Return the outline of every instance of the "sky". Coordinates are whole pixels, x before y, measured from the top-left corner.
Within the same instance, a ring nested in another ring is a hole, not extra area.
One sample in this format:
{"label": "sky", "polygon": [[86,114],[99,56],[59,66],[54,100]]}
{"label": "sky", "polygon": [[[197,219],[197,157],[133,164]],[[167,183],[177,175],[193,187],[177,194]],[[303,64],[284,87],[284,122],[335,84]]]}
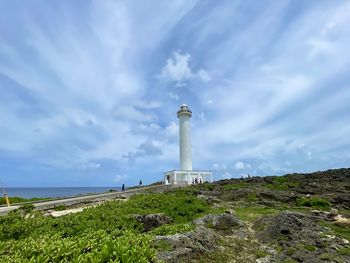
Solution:
{"label": "sky", "polygon": [[181,104],[186,103],[192,109],[191,130],[193,163],[194,169],[212,170],[215,180],[234,177],[276,175],[298,172],[308,172],[350,166],[350,2],[345,0],[302,0],[284,1],[222,0],[218,1],[194,0],[105,1],[66,0],[40,1],[0,0],[0,177],[6,186],[106,186],[135,185],[141,178],[146,184],[161,180],[164,172],[179,168],[178,123],[176,112]]}

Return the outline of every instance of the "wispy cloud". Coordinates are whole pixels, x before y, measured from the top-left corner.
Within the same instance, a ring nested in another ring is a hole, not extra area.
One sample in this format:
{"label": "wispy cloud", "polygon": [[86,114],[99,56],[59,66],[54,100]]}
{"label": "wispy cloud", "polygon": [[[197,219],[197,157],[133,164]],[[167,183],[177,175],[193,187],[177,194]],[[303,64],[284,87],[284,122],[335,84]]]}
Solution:
{"label": "wispy cloud", "polygon": [[[192,126],[193,164],[197,169],[213,169],[216,178],[223,178],[245,174],[258,175],[322,169],[348,166],[350,158],[349,93],[350,39],[350,3],[342,1],[322,2],[269,1],[252,5],[246,1],[212,2],[177,0],[170,3],[156,1],[150,6],[139,1],[92,1],[85,4],[64,1],[40,3],[0,3],[0,165],[8,176],[8,184],[40,184],[53,185],[65,181],[73,185],[83,184],[82,177],[90,185],[107,185],[115,181],[115,173],[122,179],[127,173],[129,182],[136,182],[143,176],[145,182],[158,181],[163,172],[178,167],[178,121],[175,115],[180,103],[188,103],[193,111]],[[55,180],[47,174],[60,174]]]}

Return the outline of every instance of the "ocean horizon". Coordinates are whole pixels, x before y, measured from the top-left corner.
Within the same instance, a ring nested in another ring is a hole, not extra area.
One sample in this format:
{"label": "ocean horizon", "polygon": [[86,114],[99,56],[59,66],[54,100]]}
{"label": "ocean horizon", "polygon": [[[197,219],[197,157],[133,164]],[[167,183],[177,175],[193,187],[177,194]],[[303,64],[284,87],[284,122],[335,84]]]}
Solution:
{"label": "ocean horizon", "polygon": [[71,197],[80,195],[95,194],[107,192],[111,190],[120,191],[122,187],[7,187],[5,190],[9,197],[14,197],[31,198],[35,197],[42,198],[46,198],[53,197],[51,198],[67,197]]}

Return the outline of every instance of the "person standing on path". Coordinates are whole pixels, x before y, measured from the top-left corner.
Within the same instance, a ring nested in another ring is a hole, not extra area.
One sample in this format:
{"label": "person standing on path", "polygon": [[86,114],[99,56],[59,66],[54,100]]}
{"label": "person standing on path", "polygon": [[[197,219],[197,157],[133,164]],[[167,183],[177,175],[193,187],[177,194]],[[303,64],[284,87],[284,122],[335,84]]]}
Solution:
{"label": "person standing on path", "polygon": [[123,183],[122,188],[122,192],[126,191],[125,190],[125,185]]}

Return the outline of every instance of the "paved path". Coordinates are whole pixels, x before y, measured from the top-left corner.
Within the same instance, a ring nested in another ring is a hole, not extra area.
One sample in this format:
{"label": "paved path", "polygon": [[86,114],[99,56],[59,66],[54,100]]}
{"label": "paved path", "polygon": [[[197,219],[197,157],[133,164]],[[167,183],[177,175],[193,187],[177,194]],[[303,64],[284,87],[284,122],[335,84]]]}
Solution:
{"label": "paved path", "polygon": [[[167,188],[170,186],[160,185],[156,185],[154,186],[148,186],[135,188],[127,190],[124,192],[111,192],[86,196],[82,196],[62,199],[54,200],[50,201],[34,202],[27,202],[33,204],[36,210],[42,210],[51,209],[59,205],[64,205],[68,206],[81,203],[88,202],[95,202],[109,200],[113,199],[117,197],[125,194],[129,195],[143,192],[149,189],[155,189],[159,188],[160,191],[163,188]],[[11,211],[16,209],[20,207],[20,204],[16,204],[9,207],[4,206],[0,208],[0,216],[7,215]]]}

